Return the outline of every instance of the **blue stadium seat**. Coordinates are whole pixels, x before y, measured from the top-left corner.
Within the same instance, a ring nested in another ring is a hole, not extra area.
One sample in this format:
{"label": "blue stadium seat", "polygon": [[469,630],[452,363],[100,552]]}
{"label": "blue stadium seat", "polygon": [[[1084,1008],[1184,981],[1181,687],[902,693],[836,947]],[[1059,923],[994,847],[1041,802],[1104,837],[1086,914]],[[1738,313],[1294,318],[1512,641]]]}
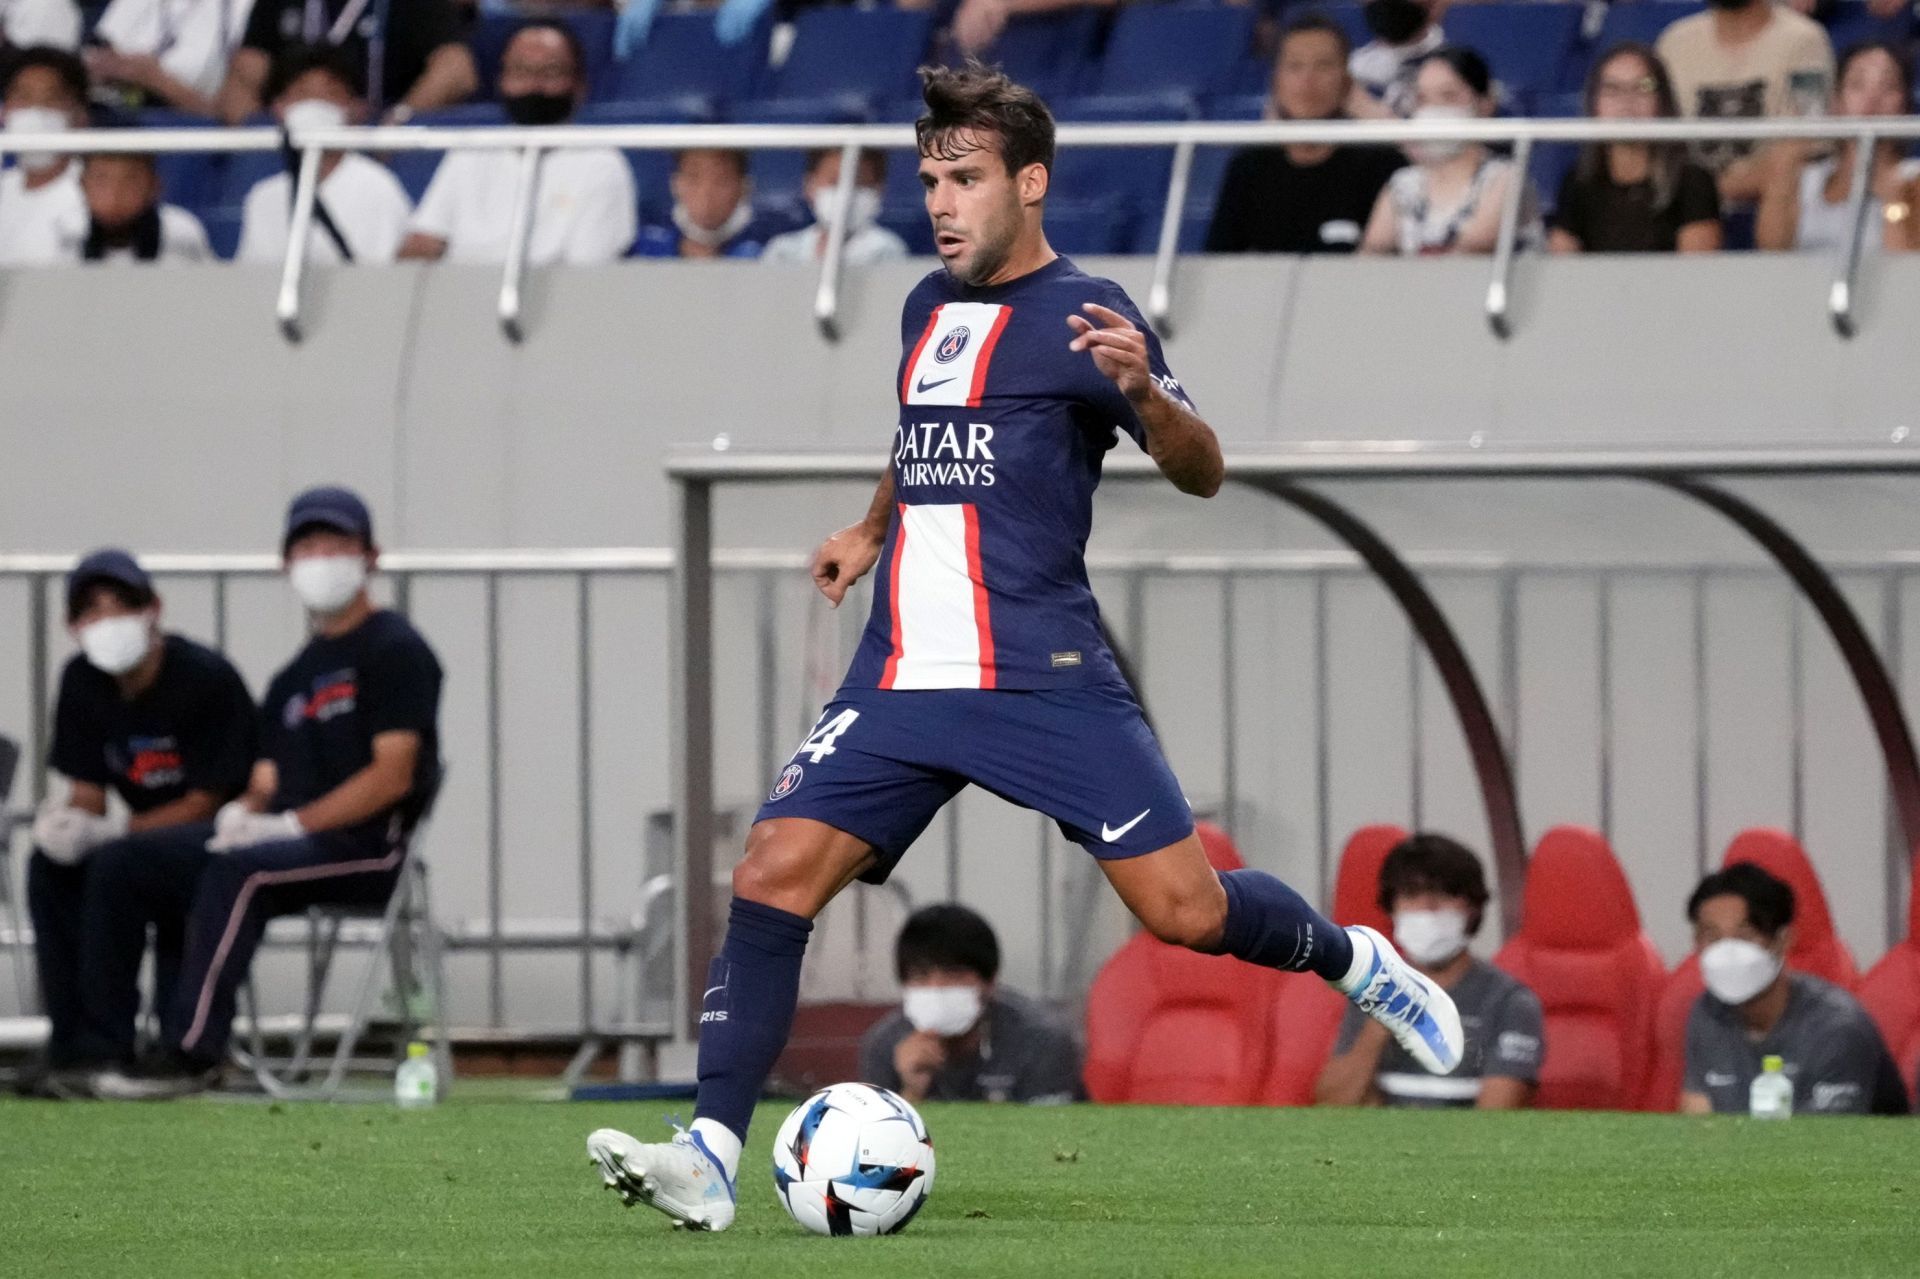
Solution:
{"label": "blue stadium seat", "polygon": [[1104,13],[1096,8],[1074,8],[1061,11],[1013,17],[997,40],[979,55],[982,62],[999,67],[1017,81],[1033,89],[1047,100],[1090,91],[1098,68],[1098,53]]}
{"label": "blue stadium seat", "polygon": [[1108,199],[1069,199],[1049,200],[1046,218],[1046,232],[1050,245],[1061,253],[1069,255],[1113,254],[1126,251],[1129,214],[1118,200]]}
{"label": "blue stadium seat", "polygon": [[1173,3],[1128,5],[1117,14],[1096,84],[1097,92],[1104,95],[1179,92],[1197,96],[1244,91],[1243,76],[1253,37],[1254,11],[1247,6]]}
{"label": "blue stadium seat", "polygon": [[1497,79],[1509,94],[1520,95],[1559,90],[1570,72],[1577,77],[1584,6],[1576,3],[1494,3],[1461,5],[1449,9],[1441,23],[1449,41],[1476,49],[1487,59]]}
{"label": "blue stadium seat", "polygon": [[1915,20],[1910,8],[1889,18],[1875,17],[1861,0],[1841,0],[1827,19],[1830,38],[1836,57],[1855,45],[1871,41],[1891,42],[1898,46],[1909,46],[1915,27]]}
{"label": "blue stadium seat", "polygon": [[[228,161],[226,153],[156,153],[155,165],[168,202],[194,209],[213,199]],[[143,110],[136,116],[138,127],[183,129],[214,127],[215,121],[170,110],[153,108]]]}
{"label": "blue stadium seat", "polygon": [[[1073,206],[1081,227],[1111,228],[1113,248],[1087,251],[1119,252],[1143,241],[1152,243],[1163,211],[1171,163],[1171,147],[1064,147],[1059,151],[1053,173],[1048,215],[1050,229],[1056,207]],[[1180,94],[1071,98],[1055,104],[1056,116],[1063,122],[1120,122],[1190,117],[1192,100]],[[1102,206],[1097,214],[1079,206],[1091,203]]]}
{"label": "blue stadium seat", "polygon": [[750,97],[764,75],[774,16],[771,7],[757,27],[736,45],[722,45],[714,35],[714,19],[709,11],[657,15],[645,44],[625,60],[615,64],[605,99],[667,105],[708,118],[722,109],[725,103]]}
{"label": "blue stadium seat", "polygon": [[[1592,56],[1597,57],[1619,43],[1632,40],[1654,45],[1662,32],[1675,21],[1701,11],[1705,6],[1695,0],[1617,0],[1609,5],[1598,33],[1592,44]],[[1569,82],[1567,88],[1577,87]]]}
{"label": "blue stadium seat", "polygon": [[931,34],[931,17],[928,13],[887,9],[809,8],[796,19],[793,45],[785,62],[765,77],[754,101],[742,104],[731,113],[735,118],[755,121],[869,119],[878,103],[908,97],[916,91],[915,71],[926,53]]}
{"label": "blue stadium seat", "polygon": [[229,155],[218,191],[211,195],[216,206],[240,206],[248,193],[258,182],[282,171],[285,166],[284,157],[278,152],[242,152]]}
{"label": "blue stadium seat", "polygon": [[1320,11],[1340,25],[1353,48],[1358,49],[1372,40],[1373,36],[1365,21],[1363,5],[1358,4],[1338,4],[1321,7]]}
{"label": "blue stadium seat", "polygon": [[[585,11],[540,19],[565,22],[581,41],[590,91],[596,97],[606,96],[613,87],[613,34],[615,15],[608,11]],[[534,18],[516,13],[484,13],[479,19],[469,41],[477,67],[481,97],[489,99],[497,97],[500,61],[506,45],[515,31]]]}
{"label": "blue stadium seat", "polygon": [[223,260],[231,260],[236,253],[241,231],[241,208],[236,205],[223,205],[218,207],[194,209],[195,214],[199,217],[207,233],[210,244],[216,255]]}

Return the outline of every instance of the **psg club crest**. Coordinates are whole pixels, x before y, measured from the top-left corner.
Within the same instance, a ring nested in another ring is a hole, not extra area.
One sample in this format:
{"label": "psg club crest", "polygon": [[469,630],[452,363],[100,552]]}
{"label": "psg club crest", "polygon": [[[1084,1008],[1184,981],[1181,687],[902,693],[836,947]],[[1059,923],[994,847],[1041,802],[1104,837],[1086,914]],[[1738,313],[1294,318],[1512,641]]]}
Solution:
{"label": "psg club crest", "polygon": [[768,802],[778,801],[793,793],[803,779],[804,771],[801,765],[793,763],[786,766],[768,797]]}
{"label": "psg club crest", "polygon": [[970,337],[970,329],[962,324],[949,331],[936,350],[935,358],[938,363],[945,364],[950,363],[961,355],[966,348]]}

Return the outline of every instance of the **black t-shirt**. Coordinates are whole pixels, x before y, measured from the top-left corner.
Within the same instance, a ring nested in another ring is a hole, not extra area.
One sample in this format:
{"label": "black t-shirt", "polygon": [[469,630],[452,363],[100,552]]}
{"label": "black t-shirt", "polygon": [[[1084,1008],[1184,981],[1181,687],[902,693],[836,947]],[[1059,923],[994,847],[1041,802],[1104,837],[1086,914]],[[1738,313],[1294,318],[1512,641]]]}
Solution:
{"label": "black t-shirt", "polygon": [[290,45],[332,43],[347,49],[355,59],[364,61],[369,93],[378,95],[373,104],[378,108],[399,103],[421,75],[434,49],[462,40],[461,20],[451,0],[255,0],[241,44],[272,57]]}
{"label": "black t-shirt", "polygon": [[1695,223],[1720,219],[1720,205],[1716,182],[1706,170],[1690,162],[1682,166],[1673,196],[1663,209],[1654,208],[1654,189],[1652,181],[1623,185],[1613,182],[1604,172],[1591,182],[1583,181],[1577,169],[1568,173],[1562,184],[1554,224],[1577,238],[1586,252],[1675,252],[1679,228]]}
{"label": "black t-shirt", "polygon": [[1323,163],[1306,166],[1295,165],[1283,146],[1257,146],[1238,151],[1229,164],[1206,243],[1206,252],[1351,253],[1358,248],[1377,197],[1391,174],[1407,162],[1399,150],[1389,147],[1337,147]]}
{"label": "black t-shirt", "polygon": [[[431,648],[403,616],[381,609],[349,633],[336,637],[315,636],[272,682],[261,708],[261,755],[276,764],[279,788],[273,806],[277,811],[298,808],[331,791],[372,762],[374,737],[389,731],[413,731],[421,737],[413,793],[398,808],[409,819],[439,768],[437,717],[443,672]],[[386,814],[380,814],[351,832],[377,839],[391,838]]]}
{"label": "black t-shirt", "polygon": [[207,791],[223,802],[244,790],[255,756],[255,708],[240,676],[224,656],[183,637],[168,634],[163,640],[163,655],[154,683],[131,701],[122,696],[116,680],[77,654],[64,669],[59,686],[49,766],[72,780],[112,787],[133,812],[145,812],[181,798],[190,791]]}

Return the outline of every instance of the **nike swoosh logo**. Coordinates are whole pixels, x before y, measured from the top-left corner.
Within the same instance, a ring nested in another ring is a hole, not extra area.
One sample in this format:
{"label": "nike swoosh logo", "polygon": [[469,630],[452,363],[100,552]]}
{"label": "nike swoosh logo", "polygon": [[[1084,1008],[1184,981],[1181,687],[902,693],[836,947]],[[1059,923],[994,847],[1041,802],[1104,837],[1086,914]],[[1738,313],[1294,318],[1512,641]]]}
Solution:
{"label": "nike swoosh logo", "polygon": [[918,393],[925,393],[933,389],[956,380],[955,376],[929,383],[924,377],[917,382],[916,387]]}
{"label": "nike swoosh logo", "polygon": [[1131,820],[1116,829],[1103,823],[1101,832],[1103,840],[1108,843],[1112,843],[1123,837],[1150,813],[1151,809],[1143,811]]}

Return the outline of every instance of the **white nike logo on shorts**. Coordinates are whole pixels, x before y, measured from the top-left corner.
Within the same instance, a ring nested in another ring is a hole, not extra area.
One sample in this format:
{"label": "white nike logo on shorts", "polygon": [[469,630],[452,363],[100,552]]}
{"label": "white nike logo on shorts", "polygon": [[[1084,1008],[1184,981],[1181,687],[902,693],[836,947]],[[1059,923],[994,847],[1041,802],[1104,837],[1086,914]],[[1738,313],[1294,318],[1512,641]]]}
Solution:
{"label": "white nike logo on shorts", "polygon": [[1113,843],[1124,836],[1150,813],[1151,809],[1143,811],[1131,820],[1116,829],[1109,826],[1103,822],[1101,833],[1103,840],[1108,843]]}

